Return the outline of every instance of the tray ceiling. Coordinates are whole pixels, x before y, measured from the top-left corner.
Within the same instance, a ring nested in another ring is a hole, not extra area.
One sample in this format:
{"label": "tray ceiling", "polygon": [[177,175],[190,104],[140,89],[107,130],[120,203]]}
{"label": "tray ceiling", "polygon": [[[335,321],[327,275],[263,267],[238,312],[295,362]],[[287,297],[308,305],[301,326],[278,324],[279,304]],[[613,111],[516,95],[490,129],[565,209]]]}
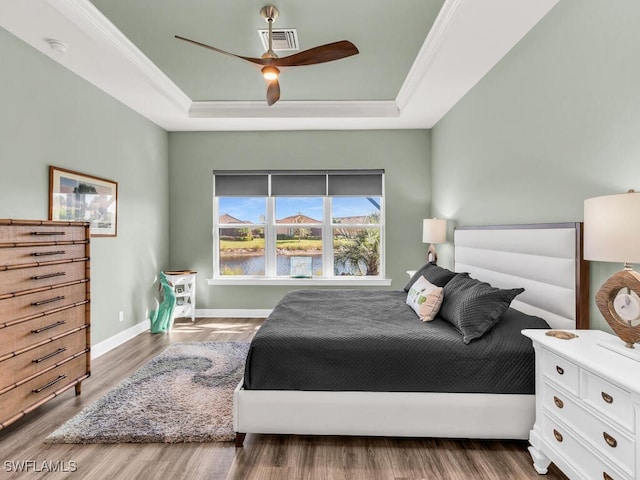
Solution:
{"label": "tray ceiling", "polygon": [[[0,25],[9,31],[167,130],[253,130],[387,128],[430,128],[556,4],[558,0],[404,0],[395,3],[366,0],[310,2],[284,0],[274,3],[281,13],[273,27],[296,28],[301,50],[343,39],[352,41],[360,51],[358,55],[330,63],[286,69],[281,76],[281,101],[269,108],[265,103],[265,82],[252,64],[174,39],[177,34],[241,55],[259,57],[264,50],[257,30],[267,28],[258,10],[269,2],[253,0],[238,2],[205,0],[5,0],[0,3]],[[51,47],[51,39],[62,42],[67,48]],[[279,52],[280,57],[296,52]]]}

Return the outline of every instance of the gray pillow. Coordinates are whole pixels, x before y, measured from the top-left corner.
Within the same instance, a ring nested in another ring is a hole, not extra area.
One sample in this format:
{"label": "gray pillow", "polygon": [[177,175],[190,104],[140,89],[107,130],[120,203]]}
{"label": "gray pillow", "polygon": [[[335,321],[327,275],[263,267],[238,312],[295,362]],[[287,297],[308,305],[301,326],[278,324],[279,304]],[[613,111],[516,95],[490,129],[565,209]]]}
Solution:
{"label": "gray pillow", "polygon": [[411,278],[404,289],[407,293],[412,286],[420,277],[424,277],[429,282],[439,287],[444,287],[446,283],[450,281],[457,274],[445,268],[437,266],[434,262],[430,262],[421,267]]}
{"label": "gray pillow", "polygon": [[481,337],[497,323],[503,313],[508,309],[513,298],[524,291],[523,287],[505,290],[493,287],[489,284],[472,278],[466,273],[459,273],[444,286],[444,300],[438,315],[458,329],[462,335],[464,343],[468,344],[473,340]]}

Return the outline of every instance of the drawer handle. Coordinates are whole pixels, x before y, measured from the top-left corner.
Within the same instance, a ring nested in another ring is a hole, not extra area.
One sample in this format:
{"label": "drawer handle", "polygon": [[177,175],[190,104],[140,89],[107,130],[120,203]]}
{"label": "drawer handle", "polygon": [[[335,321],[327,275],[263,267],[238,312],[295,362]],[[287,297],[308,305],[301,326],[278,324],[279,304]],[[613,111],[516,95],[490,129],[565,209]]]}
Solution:
{"label": "drawer handle", "polygon": [[606,480],[614,480],[614,478],[610,476],[607,472],[603,472],[603,479]]}
{"label": "drawer handle", "polygon": [[564,369],[562,367],[558,366],[556,366],[556,370],[559,375],[563,375],[564,373]]}
{"label": "drawer handle", "polygon": [[42,386],[38,388],[32,390],[33,393],[39,393],[46,389],[63,380],[68,376],[66,375],[59,375],[57,378]]}
{"label": "drawer handle", "polygon": [[63,347],[64,348],[60,348],[55,351],[37,359],[32,360],[32,363],[40,363],[48,359],[58,355],[65,352],[68,349]]}
{"label": "drawer handle", "polygon": [[62,320],[46,326],[42,327],[38,329],[31,330],[31,333],[36,334],[40,333],[47,330],[66,324],[66,321]]}
{"label": "drawer handle", "polygon": [[555,429],[554,428],[553,433],[555,438],[558,442],[562,442],[563,441],[563,437],[562,434]]}
{"label": "drawer handle", "polygon": [[609,404],[612,404],[614,400],[613,397],[605,392],[601,392],[601,395],[604,401]]}
{"label": "drawer handle", "polygon": [[606,432],[603,432],[603,435],[604,439],[608,445],[612,448],[616,448],[617,446],[617,440]]}
{"label": "drawer handle", "polygon": [[554,402],[557,407],[561,409],[562,409],[564,405],[563,401],[556,396],[554,396]]}
{"label": "drawer handle", "polygon": [[50,299],[40,301],[31,303],[32,306],[40,306],[45,304],[54,302],[65,299],[65,296],[58,296]]}
{"label": "drawer handle", "polygon": [[63,255],[67,252],[64,250],[58,250],[56,251],[38,252],[34,252],[29,255],[37,257],[40,256],[61,255]]}
{"label": "drawer handle", "polygon": [[62,231],[35,231],[31,232],[31,235],[36,236],[57,236],[66,235],[66,232]]}
{"label": "drawer handle", "polygon": [[64,272],[58,272],[49,274],[33,276],[29,278],[31,278],[31,280],[38,280],[51,278],[55,277],[64,276],[66,275],[66,272],[62,271]]}

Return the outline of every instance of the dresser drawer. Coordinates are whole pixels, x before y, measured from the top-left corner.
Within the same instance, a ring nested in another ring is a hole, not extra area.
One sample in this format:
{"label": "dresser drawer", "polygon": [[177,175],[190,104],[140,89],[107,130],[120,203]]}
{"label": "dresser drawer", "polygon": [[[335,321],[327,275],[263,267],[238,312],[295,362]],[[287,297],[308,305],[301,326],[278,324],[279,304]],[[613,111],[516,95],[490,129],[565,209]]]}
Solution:
{"label": "dresser drawer", "polygon": [[631,475],[635,472],[635,441],[630,438],[619,429],[603,421],[580,405],[568,395],[561,392],[545,382],[543,386],[543,407],[572,429],[599,451],[614,464],[618,465],[622,470]]}
{"label": "dresser drawer", "polygon": [[8,270],[0,270],[0,295],[29,290],[42,287],[85,279],[87,276],[85,261],[74,262],[59,263],[52,265],[45,265],[36,267],[12,269]]}
{"label": "dresser drawer", "polygon": [[86,305],[81,305],[46,315],[41,315],[31,319],[11,324],[0,329],[0,360],[5,358],[14,352],[25,349],[33,345],[54,337],[57,337],[85,325],[86,319]]}
{"label": "dresser drawer", "polygon": [[23,352],[0,362],[0,392],[5,391],[9,387],[25,379],[37,374],[58,363],[83,351],[87,348],[87,330],[83,329],[76,332],[69,334],[40,346]]}
{"label": "dresser drawer", "polygon": [[[612,465],[596,456],[563,425],[547,415],[545,415],[542,422],[542,437],[546,443],[550,445],[552,451],[563,458],[564,461],[580,472],[588,480],[630,480],[634,476],[628,476],[622,473]],[[557,459],[552,458],[553,462]]]}
{"label": "dresser drawer", "polygon": [[7,298],[0,300],[0,309],[6,322],[16,319],[32,316],[36,314],[56,309],[83,301],[87,298],[87,282],[83,282],[67,286],[50,288],[43,291]]}
{"label": "dresser drawer", "polygon": [[37,404],[53,394],[60,392],[87,374],[87,354],[85,353],[8,391],[0,396],[0,423],[4,423],[12,419],[22,411],[29,411]]}
{"label": "dresser drawer", "polygon": [[26,243],[43,242],[66,241],[76,241],[85,239],[85,229],[81,226],[57,225],[7,225],[0,229],[0,243]]}
{"label": "dresser drawer", "polygon": [[635,426],[633,405],[630,393],[625,391],[605,380],[587,371],[584,371],[584,386],[582,391],[585,402],[626,428],[631,432],[635,432]]}
{"label": "dresser drawer", "polygon": [[577,366],[571,362],[545,349],[542,354],[542,371],[543,375],[567,390],[577,395],[579,386],[579,371]]}
{"label": "dresser drawer", "polygon": [[66,244],[58,245],[54,244],[46,245],[34,245],[11,248],[0,246],[0,266],[31,265],[38,263],[65,260],[79,258],[85,258],[87,247],[86,243],[78,243],[74,244]]}

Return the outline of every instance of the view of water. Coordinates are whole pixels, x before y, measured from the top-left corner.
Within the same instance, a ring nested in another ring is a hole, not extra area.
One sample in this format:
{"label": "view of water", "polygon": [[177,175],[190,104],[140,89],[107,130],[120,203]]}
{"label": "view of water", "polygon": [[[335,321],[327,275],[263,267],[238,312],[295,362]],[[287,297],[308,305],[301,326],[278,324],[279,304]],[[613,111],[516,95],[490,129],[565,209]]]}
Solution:
{"label": "view of water", "polygon": [[[221,258],[221,269],[222,275],[226,271],[233,275],[264,275],[265,271],[265,259],[263,256],[245,255],[247,256],[239,256],[225,257]],[[277,276],[290,276],[290,257],[285,255],[277,255]],[[322,256],[318,254],[316,255],[304,255],[312,257],[312,269],[314,275],[322,275]],[[353,273],[339,267],[335,273],[336,275],[353,274]]]}
{"label": "view of water", "polygon": [[[221,271],[225,273],[225,269],[235,275],[264,275],[265,271],[265,258],[262,256],[246,255],[248,256],[239,256],[225,257],[221,258]],[[290,256],[277,255],[277,275],[282,276],[289,276],[290,272]],[[312,267],[314,275],[320,275],[322,272],[322,255],[304,255],[312,257]]]}

